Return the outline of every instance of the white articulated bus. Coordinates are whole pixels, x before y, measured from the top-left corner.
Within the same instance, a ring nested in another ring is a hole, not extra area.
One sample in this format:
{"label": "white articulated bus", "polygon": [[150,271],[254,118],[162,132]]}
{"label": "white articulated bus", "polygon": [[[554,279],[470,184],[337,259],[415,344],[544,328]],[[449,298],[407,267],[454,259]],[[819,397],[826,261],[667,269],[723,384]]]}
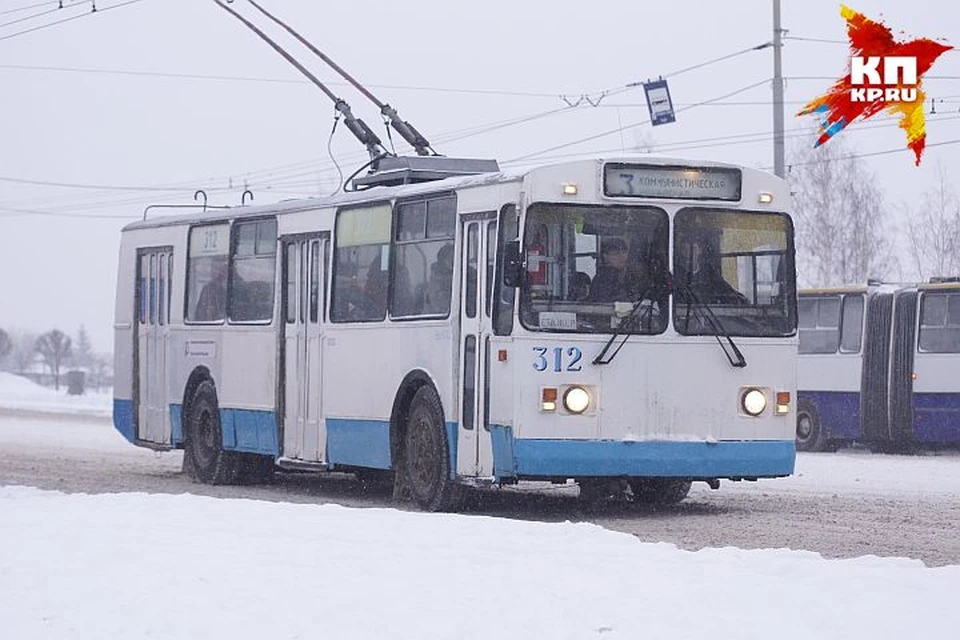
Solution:
{"label": "white articulated bus", "polygon": [[797,337],[793,230],[787,184],[771,175],[738,166],[645,158],[577,161],[507,174],[484,164],[457,171],[437,158],[388,158],[378,174],[356,181],[365,189],[334,196],[144,220],[123,229],[116,306],[115,426],[132,443],[156,449],[184,448],[186,470],[202,482],[223,483],[262,478],[277,467],[393,473],[399,489],[426,509],[455,509],[463,486],[531,480],[578,481],[584,493],[617,482],[640,500],[670,502],[684,498],[692,482],[786,476],[793,473]]}
{"label": "white articulated bus", "polygon": [[797,446],[800,450],[821,451],[859,442],[881,451],[900,451],[918,448],[956,447],[960,442],[960,380],[955,373],[960,362],[960,286],[957,278],[936,278],[931,283],[803,290],[799,294],[799,336]]}

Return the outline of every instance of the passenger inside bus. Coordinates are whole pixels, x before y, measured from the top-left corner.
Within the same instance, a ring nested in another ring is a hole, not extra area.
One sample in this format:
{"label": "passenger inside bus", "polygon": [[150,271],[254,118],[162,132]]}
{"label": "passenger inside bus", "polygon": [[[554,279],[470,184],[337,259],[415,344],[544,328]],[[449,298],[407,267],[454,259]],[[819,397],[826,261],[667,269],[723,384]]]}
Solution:
{"label": "passenger inside bus", "polygon": [[628,265],[630,253],[627,242],[618,237],[604,239],[601,245],[601,258],[597,273],[590,286],[588,300],[596,302],[632,301],[644,297],[650,297],[648,293],[651,285],[650,277],[647,266],[641,261],[634,261]]}
{"label": "passenger inside bus", "polygon": [[227,284],[228,264],[225,256],[222,260],[218,259],[211,262],[211,278],[202,288],[194,312],[192,319],[197,321],[206,322],[223,320],[226,312]]}
{"label": "passenger inside bus", "polygon": [[449,301],[451,296],[454,259],[454,247],[452,242],[442,246],[438,252],[436,261],[430,266],[430,277],[427,284],[425,307],[430,313],[445,312],[449,309]]}
{"label": "passenger inside bus", "polygon": [[738,291],[722,276],[719,257],[707,238],[700,236],[694,236],[677,242],[675,260],[675,295],[680,302],[696,302],[708,304],[733,304],[744,305],[749,303],[748,298]]}
{"label": "passenger inside bus", "polygon": [[569,299],[575,301],[583,301],[588,299],[590,295],[591,285],[591,278],[586,272],[577,271],[571,277],[569,285]]}

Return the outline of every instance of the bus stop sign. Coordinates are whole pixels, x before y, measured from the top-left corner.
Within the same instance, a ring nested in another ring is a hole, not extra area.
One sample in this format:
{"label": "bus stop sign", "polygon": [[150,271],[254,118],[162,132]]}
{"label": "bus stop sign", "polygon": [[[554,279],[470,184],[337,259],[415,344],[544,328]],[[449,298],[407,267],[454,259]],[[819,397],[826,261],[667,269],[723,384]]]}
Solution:
{"label": "bus stop sign", "polygon": [[660,79],[660,80],[647,82],[643,84],[648,105],[652,125],[655,126],[675,122],[675,114],[666,80]]}

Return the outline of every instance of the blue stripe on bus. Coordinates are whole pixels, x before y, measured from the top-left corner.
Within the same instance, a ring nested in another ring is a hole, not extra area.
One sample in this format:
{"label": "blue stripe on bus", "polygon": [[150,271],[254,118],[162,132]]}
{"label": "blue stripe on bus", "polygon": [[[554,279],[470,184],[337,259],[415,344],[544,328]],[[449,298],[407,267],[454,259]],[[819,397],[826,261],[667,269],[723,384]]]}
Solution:
{"label": "blue stripe on bus", "polygon": [[134,405],[132,400],[123,400],[114,398],[113,403],[113,423],[116,430],[127,440],[133,444],[135,441],[135,435],[133,415],[133,409]]}
{"label": "blue stripe on bus", "polygon": [[223,440],[223,446],[224,450],[261,454],[278,455],[279,449],[278,445],[276,417],[273,411],[233,409],[220,409],[220,415]]}
{"label": "blue stripe on bus", "polygon": [[858,440],[861,436],[860,413],[860,391],[848,392],[820,391],[797,391],[798,399],[807,399],[815,405],[821,426],[827,438],[835,440]]}
{"label": "blue stripe on bus", "polygon": [[175,446],[182,445],[184,441],[182,419],[182,405],[178,404],[171,404],[169,408],[170,410],[171,434],[172,444]]}
{"label": "blue stripe on bus", "polygon": [[960,442],[960,393],[914,393],[914,437],[919,442],[946,444]]}
{"label": "blue stripe on bus", "polygon": [[446,426],[449,460],[449,470],[451,478],[457,478],[457,456],[458,434],[458,423],[454,422],[446,422]]}
{"label": "blue stripe on bus", "polygon": [[390,426],[388,421],[338,418],[326,418],[327,434],[327,447],[328,461],[333,464],[381,469],[391,469]]}
{"label": "blue stripe on bus", "polygon": [[688,442],[530,439],[514,439],[510,427],[492,426],[494,462],[494,472],[497,477],[665,476],[710,478],[747,477],[772,477],[790,475],[795,471],[795,445],[793,441],[756,441]]}

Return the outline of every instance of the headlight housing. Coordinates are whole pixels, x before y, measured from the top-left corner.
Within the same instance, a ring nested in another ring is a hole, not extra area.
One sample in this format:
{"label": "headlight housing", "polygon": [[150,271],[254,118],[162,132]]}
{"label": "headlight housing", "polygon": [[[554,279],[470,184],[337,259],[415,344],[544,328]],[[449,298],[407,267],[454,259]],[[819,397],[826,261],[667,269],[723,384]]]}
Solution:
{"label": "headlight housing", "polygon": [[572,386],[567,389],[563,395],[563,404],[565,409],[571,413],[576,414],[581,414],[587,411],[591,403],[591,398],[589,392],[584,388],[580,386]]}
{"label": "headlight housing", "polygon": [[759,416],[765,410],[767,403],[766,395],[759,389],[755,388],[750,388],[741,395],[741,406],[744,412],[751,416]]}

